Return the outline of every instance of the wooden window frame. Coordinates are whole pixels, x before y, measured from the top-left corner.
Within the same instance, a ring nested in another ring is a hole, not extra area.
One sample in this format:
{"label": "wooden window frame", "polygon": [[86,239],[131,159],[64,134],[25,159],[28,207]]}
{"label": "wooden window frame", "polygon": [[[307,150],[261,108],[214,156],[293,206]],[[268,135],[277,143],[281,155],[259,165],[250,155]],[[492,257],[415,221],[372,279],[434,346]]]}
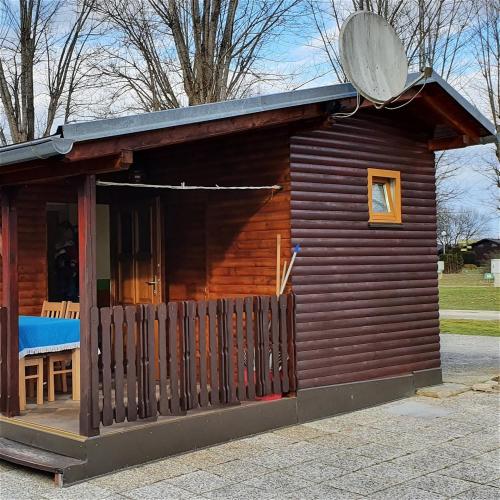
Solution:
{"label": "wooden window frame", "polygon": [[[401,224],[402,220],[401,205],[401,180],[399,171],[368,168],[368,193],[369,215],[369,223],[395,224]],[[389,212],[376,212],[373,210],[372,189],[374,183],[381,183],[385,185],[389,204]]]}

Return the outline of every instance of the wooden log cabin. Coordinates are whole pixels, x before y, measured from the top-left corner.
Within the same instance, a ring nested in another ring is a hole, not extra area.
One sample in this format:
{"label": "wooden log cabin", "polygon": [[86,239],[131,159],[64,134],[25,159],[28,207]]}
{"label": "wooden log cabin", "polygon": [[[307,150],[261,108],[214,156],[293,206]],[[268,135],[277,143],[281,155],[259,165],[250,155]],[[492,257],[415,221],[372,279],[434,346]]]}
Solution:
{"label": "wooden log cabin", "polygon": [[[413,88],[398,99],[399,109],[375,109],[366,101],[352,117],[338,117],[356,107],[356,93],[350,83],[106,120],[62,125],[52,137],[0,148],[0,177],[2,216],[2,306],[0,310],[1,425],[0,458],[47,470],[67,483],[127,466],[278,427],[358,409],[413,394],[417,387],[441,383],[439,343],[436,231],[435,152],[482,143],[495,132],[492,124],[435,73],[424,85]],[[19,408],[19,316],[39,316],[43,301],[66,299],[71,292],[80,304],[80,395],[74,400],[60,394],[53,402]],[[62,231],[74,236],[74,285],[62,287],[53,256],[62,248],[57,236]],[[287,283],[280,289],[284,261],[290,262],[295,245],[301,245]],[[279,234],[282,254],[276,255]]]}

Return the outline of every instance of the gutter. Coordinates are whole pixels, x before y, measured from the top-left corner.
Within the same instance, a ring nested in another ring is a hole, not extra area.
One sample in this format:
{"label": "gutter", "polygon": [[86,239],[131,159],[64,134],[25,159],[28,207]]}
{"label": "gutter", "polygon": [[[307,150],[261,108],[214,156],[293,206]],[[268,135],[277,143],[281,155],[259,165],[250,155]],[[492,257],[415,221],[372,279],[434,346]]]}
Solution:
{"label": "gutter", "polygon": [[65,155],[69,153],[73,147],[74,141],[70,139],[66,139],[55,136],[12,145],[1,148],[0,161],[0,166],[25,162],[26,161],[32,161],[38,159],[44,159],[60,155]]}

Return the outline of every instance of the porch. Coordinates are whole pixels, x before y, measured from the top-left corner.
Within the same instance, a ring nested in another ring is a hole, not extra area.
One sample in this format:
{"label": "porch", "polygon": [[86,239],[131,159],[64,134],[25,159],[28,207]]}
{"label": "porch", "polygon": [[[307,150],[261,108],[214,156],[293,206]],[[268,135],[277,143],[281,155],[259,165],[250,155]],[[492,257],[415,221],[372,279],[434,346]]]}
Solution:
{"label": "porch", "polygon": [[[188,411],[213,409],[228,405],[238,405],[247,401],[258,401],[271,395],[278,398],[295,391],[293,331],[294,295],[282,295],[203,301],[191,301],[131,306],[92,307],[90,313],[91,343],[90,355],[92,426],[98,432],[111,426],[127,428],[127,423],[156,420],[161,417],[184,416]],[[15,418],[19,422],[79,434],[80,403],[69,395],[58,395],[57,400],[40,405],[28,404],[25,412]],[[7,318],[6,310],[1,308],[0,318]],[[6,330],[5,322],[0,322],[1,332]]]}
{"label": "porch", "polygon": [[[2,279],[4,304],[1,310],[1,412],[16,422],[86,436],[105,435],[110,428],[129,429],[137,424],[258,401],[267,396],[295,393],[294,300],[286,287],[283,295],[276,294],[276,235],[282,235],[282,254],[287,256],[290,246],[290,216],[287,168],[286,134],[278,130],[271,139],[262,139],[258,150],[246,136],[231,144],[219,139],[200,142],[195,153],[186,145],[134,155],[134,162],[125,154],[105,167],[99,176],[92,174],[2,188]],[[39,405],[28,404],[27,411],[19,415],[17,371],[18,315],[38,315],[37,303],[43,298],[59,298],[47,259],[53,246],[49,215],[65,212],[77,238],[77,284],[80,306],[81,391],[79,404],[60,393],[56,402]],[[210,181],[202,170],[206,157],[227,149],[233,155],[218,162],[238,165],[230,171],[221,167]],[[178,192],[161,189],[165,184],[184,185],[236,186],[238,190],[201,192],[187,189]],[[267,160],[267,171],[251,172],[251,164],[273,147],[273,157]],[[147,186],[130,186],[131,176],[147,178]],[[169,157],[169,169],[157,168],[159,161]],[[182,172],[177,167],[189,158]]]}

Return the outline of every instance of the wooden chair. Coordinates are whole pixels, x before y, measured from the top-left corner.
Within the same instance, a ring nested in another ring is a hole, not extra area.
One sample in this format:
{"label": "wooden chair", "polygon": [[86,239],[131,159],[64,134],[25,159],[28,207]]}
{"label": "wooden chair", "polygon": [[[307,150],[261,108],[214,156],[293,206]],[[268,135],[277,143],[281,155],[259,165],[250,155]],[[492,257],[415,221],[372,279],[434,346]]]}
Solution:
{"label": "wooden chair", "polygon": [[42,307],[41,317],[52,318],[64,318],[66,309],[66,302],[52,302],[44,301]]}
{"label": "wooden chair", "polygon": [[66,307],[64,317],[66,319],[80,319],[80,304],[78,303],[74,303],[70,301],[68,301],[66,305]]}
{"label": "wooden chair", "polygon": [[[62,392],[66,393],[68,389],[67,384],[67,374],[72,372],[72,396],[73,400],[79,400],[79,391],[80,372],[79,363],[80,359],[79,348],[75,350],[49,355],[48,360],[48,401],[54,401],[55,397],[55,376],[61,376]],[[69,301],[65,303],[64,319],[80,319],[80,304]],[[71,368],[67,367],[71,362]]]}
{"label": "wooden chair", "polygon": [[[37,391],[36,389],[37,397],[37,405],[43,405],[43,368],[44,360],[43,356],[30,356],[19,359],[19,400],[20,410],[24,411],[26,407],[26,382],[36,381]],[[37,372],[26,375],[26,368],[35,368]]]}
{"label": "wooden chair", "polygon": [[[66,378],[68,373],[72,373],[72,399],[76,401],[80,400],[80,349],[75,349],[69,352],[65,352],[55,353],[48,356],[48,373],[47,377],[48,387],[48,401],[51,402],[55,400],[55,376],[62,376],[62,391],[67,393],[67,383]],[[71,367],[67,367],[69,363],[71,363]]]}

